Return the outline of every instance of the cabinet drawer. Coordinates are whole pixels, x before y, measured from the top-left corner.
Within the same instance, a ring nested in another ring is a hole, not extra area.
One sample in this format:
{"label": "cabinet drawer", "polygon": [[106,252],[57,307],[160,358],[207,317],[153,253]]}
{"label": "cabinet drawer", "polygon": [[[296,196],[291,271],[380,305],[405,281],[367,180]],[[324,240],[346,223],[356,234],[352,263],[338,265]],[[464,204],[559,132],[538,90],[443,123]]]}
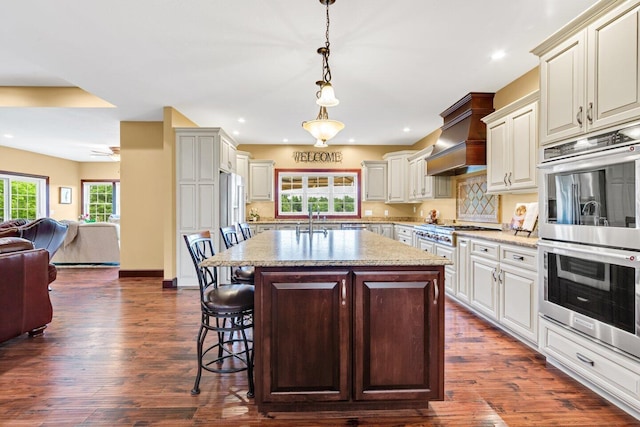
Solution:
{"label": "cabinet drawer", "polygon": [[410,239],[412,239],[412,232],[413,232],[411,228],[400,227],[396,226],[395,231],[398,238],[402,237]]}
{"label": "cabinet drawer", "polygon": [[540,343],[541,350],[547,355],[552,357],[568,367],[573,371],[595,383],[604,389],[636,408],[640,407],[640,368],[637,362],[621,355],[603,346],[554,323],[549,322],[544,318],[540,318],[540,324],[541,328]]}
{"label": "cabinet drawer", "polygon": [[498,260],[498,250],[499,246],[497,243],[493,243],[485,241],[471,240],[471,254],[480,256],[484,257],[488,259]]}
{"label": "cabinet drawer", "polygon": [[503,263],[535,271],[537,268],[537,252],[535,251],[527,250],[523,248],[502,245],[500,248],[500,262]]}

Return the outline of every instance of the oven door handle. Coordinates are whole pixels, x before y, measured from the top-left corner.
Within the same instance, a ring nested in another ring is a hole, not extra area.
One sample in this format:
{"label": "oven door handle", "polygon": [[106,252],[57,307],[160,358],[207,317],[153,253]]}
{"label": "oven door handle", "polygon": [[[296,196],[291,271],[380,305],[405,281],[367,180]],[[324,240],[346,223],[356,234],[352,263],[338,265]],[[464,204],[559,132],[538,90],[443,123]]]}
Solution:
{"label": "oven door handle", "polygon": [[538,240],[538,248],[548,248],[550,253],[572,256],[578,254],[587,255],[586,259],[599,262],[612,263],[619,265],[629,266],[635,268],[640,268],[640,254],[633,252],[624,252],[611,249],[604,252],[599,252],[591,249],[586,245],[567,244],[556,241],[550,241]]}

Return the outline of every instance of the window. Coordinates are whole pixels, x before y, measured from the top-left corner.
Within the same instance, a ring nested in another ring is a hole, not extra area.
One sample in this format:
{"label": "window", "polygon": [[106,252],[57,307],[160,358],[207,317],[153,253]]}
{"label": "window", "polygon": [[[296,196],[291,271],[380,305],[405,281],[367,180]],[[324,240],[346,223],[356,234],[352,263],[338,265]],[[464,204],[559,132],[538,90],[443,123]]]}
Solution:
{"label": "window", "polygon": [[110,181],[88,181],[82,180],[83,196],[83,215],[88,215],[90,220],[94,220],[100,222],[106,222],[111,215],[120,215],[120,182],[116,180]]}
{"label": "window", "polygon": [[288,170],[282,169],[276,171],[277,187],[277,195],[276,217],[282,218],[306,216],[310,210],[328,217],[360,217],[360,189],[359,182],[360,170],[338,170],[334,171],[318,170]]}
{"label": "window", "polygon": [[47,200],[48,178],[41,176],[33,176],[4,173],[0,173],[0,222],[9,220],[22,218],[31,220],[46,216],[48,211]]}

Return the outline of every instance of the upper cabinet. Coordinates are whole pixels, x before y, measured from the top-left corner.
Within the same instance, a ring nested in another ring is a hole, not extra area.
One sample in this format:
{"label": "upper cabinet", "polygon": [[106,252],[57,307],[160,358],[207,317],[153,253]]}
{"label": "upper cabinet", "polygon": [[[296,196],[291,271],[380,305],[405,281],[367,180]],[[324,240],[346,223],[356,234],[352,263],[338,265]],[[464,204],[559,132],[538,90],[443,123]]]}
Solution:
{"label": "upper cabinet", "polygon": [[588,15],[582,15],[535,49],[533,53],[540,56],[540,99],[541,107],[540,130],[540,143],[544,144],[573,137],[639,118],[640,114],[640,14],[639,1],[626,1],[600,2],[590,10]]}
{"label": "upper cabinet", "polygon": [[487,193],[496,192],[505,193],[512,192],[533,191],[537,190],[537,172],[536,174],[538,140],[537,135],[537,116],[539,91],[536,91],[481,119],[487,124]]}
{"label": "upper cabinet", "polygon": [[401,151],[384,154],[383,159],[387,161],[387,203],[406,203],[410,202],[409,197],[410,175],[408,158],[416,151]]}
{"label": "upper cabinet", "polygon": [[362,166],[363,188],[361,199],[364,201],[386,201],[387,197],[387,161],[362,161],[361,166]]}
{"label": "upper cabinet", "polygon": [[249,160],[249,177],[250,181],[249,186],[249,199],[251,202],[260,201],[273,201],[274,171],[274,166],[275,162],[272,160]]}
{"label": "upper cabinet", "polygon": [[245,200],[248,204],[250,200],[249,195],[249,189],[250,185],[249,178],[249,161],[251,157],[250,153],[242,151],[236,151],[236,173],[243,178],[243,185],[245,193]]}
{"label": "upper cabinet", "polygon": [[450,178],[446,176],[431,176],[427,175],[426,157],[433,151],[433,145],[410,156],[409,157],[409,169],[410,173],[409,188],[409,200],[417,202],[428,199],[439,198],[448,198],[452,195]]}
{"label": "upper cabinet", "polygon": [[220,170],[225,172],[232,173],[236,173],[236,145],[232,139],[225,134],[221,133],[220,138],[219,150],[220,150],[219,156],[220,162]]}

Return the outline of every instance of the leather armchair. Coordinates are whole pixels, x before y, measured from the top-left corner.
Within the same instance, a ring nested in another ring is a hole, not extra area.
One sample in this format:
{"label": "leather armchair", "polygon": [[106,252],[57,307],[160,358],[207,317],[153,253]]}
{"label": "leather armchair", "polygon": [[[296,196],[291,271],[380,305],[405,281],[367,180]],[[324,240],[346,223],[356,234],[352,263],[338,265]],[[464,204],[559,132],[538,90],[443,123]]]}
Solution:
{"label": "leather armchair", "polygon": [[33,243],[29,240],[13,237],[0,238],[0,342],[13,338],[27,332],[32,336],[40,335],[51,321],[53,312],[48,290],[49,278],[48,268],[49,258],[47,251],[43,249],[34,249]]}

